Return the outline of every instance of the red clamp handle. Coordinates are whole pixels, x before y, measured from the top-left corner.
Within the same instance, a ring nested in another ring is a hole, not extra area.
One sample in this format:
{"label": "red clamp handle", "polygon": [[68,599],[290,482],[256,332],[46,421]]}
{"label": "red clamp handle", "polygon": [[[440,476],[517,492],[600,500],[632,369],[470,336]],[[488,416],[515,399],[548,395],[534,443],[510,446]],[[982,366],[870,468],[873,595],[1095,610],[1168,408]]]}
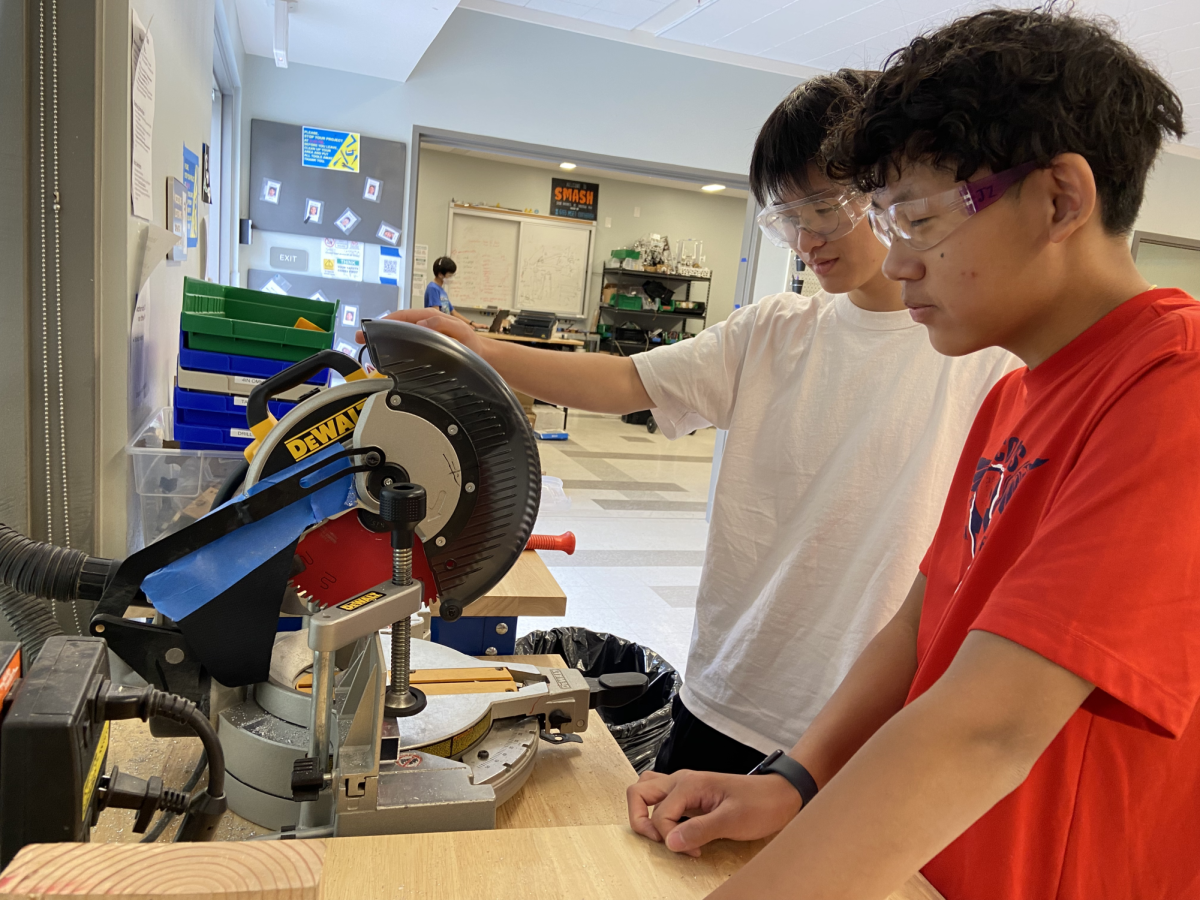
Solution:
{"label": "red clamp handle", "polygon": [[531,535],[525,549],[530,550],[553,550],[562,551],[570,555],[574,552],[576,545],[575,535],[569,531],[559,535]]}

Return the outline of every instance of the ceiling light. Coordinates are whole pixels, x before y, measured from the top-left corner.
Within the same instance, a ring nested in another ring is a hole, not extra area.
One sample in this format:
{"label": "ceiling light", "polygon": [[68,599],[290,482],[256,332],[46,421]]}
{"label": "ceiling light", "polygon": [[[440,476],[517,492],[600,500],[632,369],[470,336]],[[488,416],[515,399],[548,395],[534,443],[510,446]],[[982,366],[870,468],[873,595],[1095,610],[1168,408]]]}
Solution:
{"label": "ceiling light", "polygon": [[701,190],[707,192],[718,192],[724,190],[727,186],[721,184],[717,184],[709,184],[701,187]]}
{"label": "ceiling light", "polygon": [[572,170],[576,168],[576,164],[568,162],[560,162],[560,168],[566,170]]}

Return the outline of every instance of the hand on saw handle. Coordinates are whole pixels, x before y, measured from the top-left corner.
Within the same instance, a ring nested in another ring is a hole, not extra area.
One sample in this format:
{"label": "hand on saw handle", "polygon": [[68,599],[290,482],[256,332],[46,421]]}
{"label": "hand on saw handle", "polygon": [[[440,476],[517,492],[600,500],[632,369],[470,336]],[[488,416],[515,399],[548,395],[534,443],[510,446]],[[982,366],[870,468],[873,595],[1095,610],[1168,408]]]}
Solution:
{"label": "hand on saw handle", "polygon": [[254,387],[247,400],[247,424],[255,440],[243,451],[247,461],[252,461],[262,441],[278,422],[269,410],[268,401],[275,395],[304,384],[311,378],[327,368],[338,372],[348,382],[364,379],[368,375],[355,360],[335,350],[322,350],[269,378]]}
{"label": "hand on saw handle", "polygon": [[[416,324],[449,337],[460,343],[479,356],[486,358],[489,341],[479,337],[476,329],[470,324],[451,315],[446,314],[435,308],[399,310],[382,318]],[[356,342],[360,344],[365,343],[364,333],[360,330],[355,335]]]}

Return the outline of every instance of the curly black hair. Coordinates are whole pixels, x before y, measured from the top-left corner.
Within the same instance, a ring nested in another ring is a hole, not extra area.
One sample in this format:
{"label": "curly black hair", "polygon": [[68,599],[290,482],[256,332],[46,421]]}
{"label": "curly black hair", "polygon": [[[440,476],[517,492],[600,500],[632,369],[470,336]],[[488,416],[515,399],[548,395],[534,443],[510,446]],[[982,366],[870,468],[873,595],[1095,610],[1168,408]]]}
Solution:
{"label": "curly black hair", "polygon": [[810,163],[821,165],[820,150],[832,127],[851,109],[855,109],[878,72],[843,69],[835,73],[814,77],[796,88],[775,108],[762,127],[755,142],[750,165],[750,186],[758,202],[764,205],[788,190],[808,191],[807,168]]}
{"label": "curly black hair", "polygon": [[1077,152],[1089,162],[1097,187],[1102,225],[1112,235],[1131,231],[1143,198],[1146,178],[1167,134],[1181,139],[1185,122],[1180,99],[1163,77],[1115,36],[1112,23],[1060,12],[1051,5],[1031,10],[993,9],[959,19],[893,53],[861,104],[834,128],[822,150],[829,176],[853,180],[864,190],[878,190],[906,159],[950,168],[961,181],[985,166],[994,173],[1031,161],[1044,166],[1060,153]]}

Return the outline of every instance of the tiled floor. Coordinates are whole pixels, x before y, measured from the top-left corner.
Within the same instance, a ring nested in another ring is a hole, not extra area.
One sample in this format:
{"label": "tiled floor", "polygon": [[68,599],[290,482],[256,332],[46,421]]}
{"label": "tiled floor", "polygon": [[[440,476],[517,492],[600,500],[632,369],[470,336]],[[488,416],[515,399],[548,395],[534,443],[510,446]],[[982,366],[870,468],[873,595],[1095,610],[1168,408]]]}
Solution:
{"label": "tiled floor", "polygon": [[[571,411],[568,421],[569,441],[540,443],[543,472],[561,478],[571,503],[570,511],[542,512],[535,531],[554,535],[568,530],[576,533],[577,549],[572,557],[554,550],[540,553],[567,595],[567,615],[562,618],[521,618],[519,633],[569,624],[620,635],[652,648],[682,671],[691,637],[694,604],[707,532],[705,513],[715,432],[710,428],[672,442],[639,426],[624,424],[619,418]],[[561,426],[561,412],[538,406],[540,428]]]}

